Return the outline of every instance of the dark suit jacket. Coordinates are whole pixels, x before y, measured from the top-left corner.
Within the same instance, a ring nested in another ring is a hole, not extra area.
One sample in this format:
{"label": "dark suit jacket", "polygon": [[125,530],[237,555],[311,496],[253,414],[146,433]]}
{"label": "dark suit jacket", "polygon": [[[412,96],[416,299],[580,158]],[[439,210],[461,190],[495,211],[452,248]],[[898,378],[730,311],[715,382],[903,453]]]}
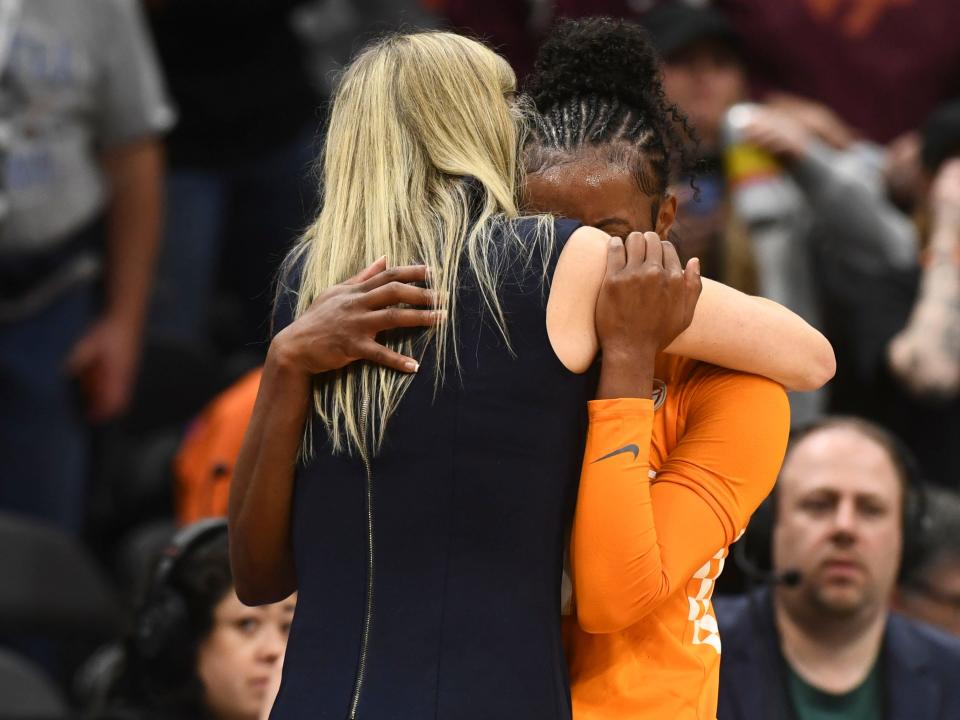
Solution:
{"label": "dark suit jacket", "polygon": [[[775,626],[770,591],[764,588],[749,595],[714,598],[714,604],[722,641],[718,720],[792,720],[793,716],[788,703],[785,680],[786,671]],[[920,623],[891,612],[886,628],[882,655],[885,702],[884,720],[960,720],[960,640]]]}

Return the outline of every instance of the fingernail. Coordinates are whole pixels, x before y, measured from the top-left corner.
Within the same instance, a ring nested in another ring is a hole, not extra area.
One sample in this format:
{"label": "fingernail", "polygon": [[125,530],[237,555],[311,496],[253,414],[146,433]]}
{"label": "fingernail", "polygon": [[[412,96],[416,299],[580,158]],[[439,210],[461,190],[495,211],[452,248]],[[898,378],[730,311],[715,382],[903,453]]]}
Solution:
{"label": "fingernail", "polygon": [[433,274],[429,266],[425,266],[425,277],[428,279],[432,278]]}
{"label": "fingernail", "polygon": [[408,372],[413,373],[419,371],[419,363],[411,360],[404,363],[404,369]]}
{"label": "fingernail", "polygon": [[612,246],[616,246],[620,244],[623,242],[621,238],[617,236],[611,236],[610,239],[610,245]]}
{"label": "fingernail", "polygon": [[699,258],[693,258],[689,261],[693,266],[694,272],[699,276],[701,273],[701,266]]}
{"label": "fingernail", "polygon": [[435,310],[431,312],[435,320],[442,322],[447,320],[448,312],[444,308],[440,310]]}
{"label": "fingernail", "polygon": [[387,259],[387,255],[385,254],[381,256],[380,256],[376,262],[386,261]]}

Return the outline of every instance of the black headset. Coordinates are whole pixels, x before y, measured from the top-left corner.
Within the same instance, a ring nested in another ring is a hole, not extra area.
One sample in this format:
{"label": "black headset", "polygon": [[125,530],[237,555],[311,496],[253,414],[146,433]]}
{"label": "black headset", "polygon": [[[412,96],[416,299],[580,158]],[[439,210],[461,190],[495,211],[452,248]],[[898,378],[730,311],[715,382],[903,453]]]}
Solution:
{"label": "black headset", "polygon": [[[922,558],[927,545],[926,538],[931,524],[928,508],[928,496],[924,479],[917,458],[900,439],[883,429],[870,423],[872,430],[883,437],[904,480],[904,495],[902,507],[902,553],[898,581],[902,579],[910,568]],[[782,584],[789,587],[799,585],[803,576],[795,569],[787,569],[778,573],[773,571],[771,549],[773,529],[776,519],[776,488],[760,505],[751,518],[746,532],[733,549],[733,559],[738,568],[754,583]],[[802,439],[820,429],[836,426],[836,421],[845,419],[835,417],[804,428],[792,434],[791,448]]]}
{"label": "black headset", "polygon": [[205,545],[215,537],[228,531],[226,518],[210,518],[198,521],[177,531],[162,551],[145,590],[142,602],[136,616],[131,638],[131,650],[139,663],[149,666],[155,666],[163,662],[169,655],[171,648],[182,647],[191,637],[190,616],[187,601],[177,586],[176,579],[178,569],[185,558],[190,556],[195,549]]}

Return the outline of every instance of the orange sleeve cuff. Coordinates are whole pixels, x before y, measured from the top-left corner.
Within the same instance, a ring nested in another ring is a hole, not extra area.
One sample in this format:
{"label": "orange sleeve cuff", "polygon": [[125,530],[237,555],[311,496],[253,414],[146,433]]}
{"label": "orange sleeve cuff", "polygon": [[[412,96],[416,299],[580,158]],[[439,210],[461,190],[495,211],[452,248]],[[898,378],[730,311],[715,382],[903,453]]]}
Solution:
{"label": "orange sleeve cuff", "polygon": [[588,414],[591,421],[600,420],[616,417],[642,417],[646,414],[652,415],[653,409],[653,400],[648,398],[614,398],[612,399],[592,400],[588,402]]}

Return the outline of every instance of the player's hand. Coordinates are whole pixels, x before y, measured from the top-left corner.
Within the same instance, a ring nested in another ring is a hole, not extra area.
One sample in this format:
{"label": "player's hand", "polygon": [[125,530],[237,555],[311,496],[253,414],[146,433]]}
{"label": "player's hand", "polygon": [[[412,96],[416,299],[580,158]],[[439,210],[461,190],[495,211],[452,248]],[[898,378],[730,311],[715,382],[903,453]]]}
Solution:
{"label": "player's hand", "polygon": [[699,260],[694,258],[683,268],[673,245],[653,232],[633,232],[624,243],[617,238],[611,238],[606,271],[598,299],[596,323],[599,340],[605,356],[615,352],[635,356],[637,352],[651,351],[655,354],[669,345],[691,322],[701,290]]}
{"label": "player's hand", "polygon": [[[381,258],[357,275],[322,292],[304,313],[274,338],[272,347],[287,363],[308,374],[318,374],[341,368],[357,360],[366,360],[403,372],[414,372],[419,368],[416,361],[393,350],[378,342],[377,334],[391,329],[435,326],[445,318],[444,311],[436,309],[436,294],[432,290],[412,284],[427,281],[428,269],[423,264],[386,269],[386,258]],[[414,306],[414,308],[396,307],[400,304]]]}

